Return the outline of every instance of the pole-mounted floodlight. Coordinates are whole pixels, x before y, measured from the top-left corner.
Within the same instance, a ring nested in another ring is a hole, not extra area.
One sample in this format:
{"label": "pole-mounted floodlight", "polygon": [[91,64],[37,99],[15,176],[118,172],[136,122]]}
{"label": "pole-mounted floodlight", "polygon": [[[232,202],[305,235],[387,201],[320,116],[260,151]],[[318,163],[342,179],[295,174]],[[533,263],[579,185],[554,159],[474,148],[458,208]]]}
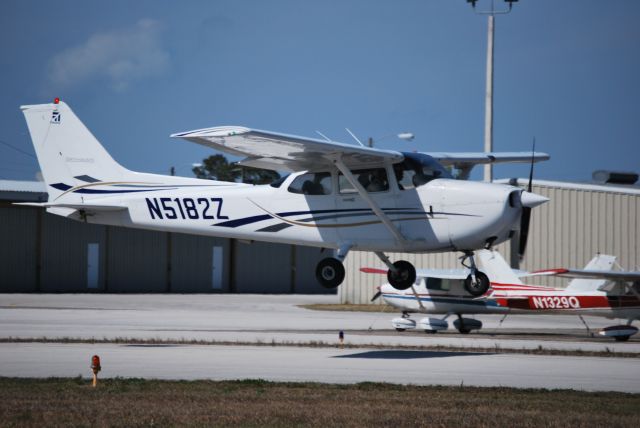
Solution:
{"label": "pole-mounted floodlight", "polygon": [[[503,0],[510,6],[505,10],[494,10],[494,0],[491,1],[491,10],[485,11],[479,11],[475,9],[476,0],[467,0],[472,6],[476,14],[483,15],[488,15],[488,33],[487,56],[487,66],[485,106],[485,120],[484,143],[484,148],[485,152],[493,152],[493,146],[493,67],[494,61],[493,57],[494,51],[494,16],[498,14],[506,14],[511,12],[512,4],[519,0]],[[484,181],[491,182],[493,178],[493,164],[486,164],[484,167]]]}
{"label": "pole-mounted floodlight", "polygon": [[[486,11],[476,12],[479,14],[489,14],[493,15],[498,14],[503,14],[508,13],[511,11],[513,3],[520,1],[518,0],[504,0],[504,2],[508,4],[508,10],[494,10],[494,0],[492,0],[491,3],[491,9],[490,11]],[[474,9],[478,0],[466,0]]]}

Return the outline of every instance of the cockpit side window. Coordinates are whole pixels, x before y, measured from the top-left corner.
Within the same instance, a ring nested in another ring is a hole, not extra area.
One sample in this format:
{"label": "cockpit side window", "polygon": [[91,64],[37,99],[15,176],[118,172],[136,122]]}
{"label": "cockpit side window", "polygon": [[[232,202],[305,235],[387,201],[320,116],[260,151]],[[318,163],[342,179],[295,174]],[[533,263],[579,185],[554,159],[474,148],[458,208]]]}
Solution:
{"label": "cockpit side window", "polygon": [[303,174],[295,178],[288,188],[288,192],[307,195],[328,195],[332,193],[331,174],[327,172],[320,172],[316,173],[309,173]]}
{"label": "cockpit side window", "polygon": [[[374,168],[372,169],[364,169],[351,171],[355,178],[366,191],[370,193],[389,191],[389,182],[385,168]],[[339,190],[341,194],[350,193],[356,193],[357,191],[341,173],[339,176]]]}
{"label": "cockpit side window", "polygon": [[416,171],[409,164],[406,160],[401,163],[394,165],[394,170],[398,184],[400,190],[405,190],[412,189],[416,187],[413,183],[413,178],[416,174]]}
{"label": "cockpit side window", "polygon": [[629,286],[631,287],[625,287],[626,295],[637,296],[640,294],[640,281],[635,281]]}
{"label": "cockpit side window", "polygon": [[394,170],[400,190],[404,190],[413,189],[423,185],[437,178],[452,178],[451,174],[446,169],[430,156],[424,154],[414,153],[402,153],[405,157],[404,161],[398,164],[394,165]]}

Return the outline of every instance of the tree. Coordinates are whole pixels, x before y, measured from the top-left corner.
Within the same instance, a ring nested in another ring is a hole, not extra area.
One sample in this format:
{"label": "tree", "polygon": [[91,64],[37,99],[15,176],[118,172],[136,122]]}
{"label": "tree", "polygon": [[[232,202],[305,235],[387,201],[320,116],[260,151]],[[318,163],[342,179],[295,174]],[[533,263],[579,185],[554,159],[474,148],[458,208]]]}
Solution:
{"label": "tree", "polygon": [[280,178],[280,174],[278,172],[270,170],[257,168],[242,166],[237,166],[241,170],[240,174],[242,182],[246,183],[255,184],[268,184]]}
{"label": "tree", "polygon": [[192,168],[192,170],[196,177],[202,179],[237,182],[239,178],[243,183],[260,184],[268,184],[281,177],[278,172],[269,170],[236,165],[228,162],[225,156],[220,154],[216,154],[203,159],[202,166]]}
{"label": "tree", "polygon": [[206,179],[222,181],[228,181],[235,182],[239,175],[240,170],[235,170],[233,165],[229,163],[225,156],[220,154],[216,154],[203,159],[202,166],[196,167],[192,170],[196,177],[202,179]]}

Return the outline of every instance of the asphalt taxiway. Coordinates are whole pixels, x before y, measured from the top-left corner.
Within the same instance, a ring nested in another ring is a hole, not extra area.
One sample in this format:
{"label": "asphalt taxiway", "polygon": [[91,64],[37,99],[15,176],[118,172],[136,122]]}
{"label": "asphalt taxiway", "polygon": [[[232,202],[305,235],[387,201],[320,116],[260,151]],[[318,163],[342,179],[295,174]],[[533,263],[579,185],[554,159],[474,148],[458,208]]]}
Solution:
{"label": "asphalt taxiway", "polygon": [[420,385],[433,385],[499,386],[600,391],[640,392],[640,360],[633,358],[616,359],[606,358],[499,354],[382,349],[355,349],[257,346],[155,345],[149,345],[6,343],[0,345],[0,376],[39,377],[59,377],[88,376],[90,355],[99,354],[103,369],[99,377],[128,377],[166,379],[211,379],[215,380],[258,379],[295,382],[302,381],[335,383],[380,382]]}
{"label": "asphalt taxiway", "polygon": [[[554,316],[510,316],[500,325],[500,316],[481,316],[485,328],[480,332],[463,336],[455,332],[432,335],[416,332],[397,333],[388,320],[398,315],[389,309],[379,313],[315,311],[298,307],[306,303],[337,303],[337,296],[261,295],[167,295],[7,294],[0,296],[0,338],[60,340],[69,339],[95,340],[132,339],[142,341],[194,341],[240,343],[234,346],[151,343],[132,345],[103,344],[21,343],[11,342],[0,344],[0,376],[37,377],[87,375],[89,357],[97,352],[104,359],[104,376],[186,379],[232,379],[255,378],[286,381],[350,382],[377,381],[399,383],[562,388],[640,392],[640,358],[607,358],[474,352],[478,349],[530,349],[534,348],[635,353],[640,354],[640,340],[634,338],[628,343],[616,343],[609,339],[589,337],[578,317]],[[347,344],[366,346],[358,349],[291,346],[310,343],[337,344],[337,333],[345,330]],[[445,346],[461,348],[464,352],[437,352],[429,350],[401,350],[400,346]],[[585,321],[593,329],[615,324],[612,320],[586,317]],[[247,346],[247,344],[286,344],[290,346]],[[46,364],[42,364],[42,355],[46,355]]]}

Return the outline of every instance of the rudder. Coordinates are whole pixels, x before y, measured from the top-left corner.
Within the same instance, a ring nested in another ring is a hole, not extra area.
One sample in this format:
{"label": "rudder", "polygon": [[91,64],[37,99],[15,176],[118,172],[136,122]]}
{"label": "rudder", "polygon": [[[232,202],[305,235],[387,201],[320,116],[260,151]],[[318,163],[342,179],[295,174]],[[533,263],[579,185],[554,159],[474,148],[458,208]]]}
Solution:
{"label": "rudder", "polygon": [[55,102],[48,104],[21,106],[31,137],[51,201],[55,200],[67,190],[76,186],[99,181],[121,181],[130,172],[115,161],[93,135],[64,102]]}

